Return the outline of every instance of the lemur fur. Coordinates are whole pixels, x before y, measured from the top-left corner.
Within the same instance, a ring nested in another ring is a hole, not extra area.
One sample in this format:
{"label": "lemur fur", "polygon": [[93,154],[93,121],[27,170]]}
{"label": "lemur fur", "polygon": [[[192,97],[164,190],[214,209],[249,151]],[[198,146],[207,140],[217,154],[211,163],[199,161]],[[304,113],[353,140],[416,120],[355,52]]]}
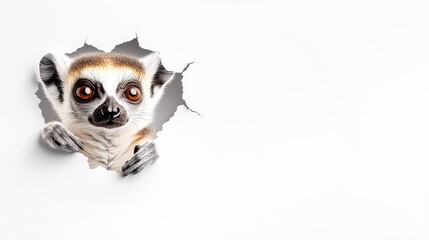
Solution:
{"label": "lemur fur", "polygon": [[46,54],[40,62],[40,79],[46,95],[60,118],[61,122],[50,122],[46,124],[42,132],[42,138],[50,147],[71,152],[81,152],[87,157],[90,168],[101,166],[109,170],[120,172],[125,175],[138,173],[145,167],[159,159],[153,140],[153,134],[150,126],[153,118],[155,108],[163,92],[164,88],[173,77],[173,73],[168,71],[162,66],[159,53],[155,52],[140,59],[125,55],[106,53],[88,54],[72,59],[64,55]]}

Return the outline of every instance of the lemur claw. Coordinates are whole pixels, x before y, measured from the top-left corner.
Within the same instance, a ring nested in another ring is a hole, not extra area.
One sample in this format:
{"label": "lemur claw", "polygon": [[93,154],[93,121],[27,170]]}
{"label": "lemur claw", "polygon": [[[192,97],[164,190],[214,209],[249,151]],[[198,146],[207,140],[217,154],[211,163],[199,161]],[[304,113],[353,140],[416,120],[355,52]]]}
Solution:
{"label": "lemur claw", "polygon": [[79,150],[83,150],[82,142],[69,131],[59,122],[51,122],[46,124],[42,132],[42,138],[51,148],[64,150],[68,152],[78,152]]}
{"label": "lemur claw", "polygon": [[122,166],[122,176],[126,176],[130,174],[137,174],[147,166],[155,162],[158,158],[158,154],[156,150],[155,143],[151,141],[149,141],[141,145],[136,145],[134,151],[134,156],[129,160]]}

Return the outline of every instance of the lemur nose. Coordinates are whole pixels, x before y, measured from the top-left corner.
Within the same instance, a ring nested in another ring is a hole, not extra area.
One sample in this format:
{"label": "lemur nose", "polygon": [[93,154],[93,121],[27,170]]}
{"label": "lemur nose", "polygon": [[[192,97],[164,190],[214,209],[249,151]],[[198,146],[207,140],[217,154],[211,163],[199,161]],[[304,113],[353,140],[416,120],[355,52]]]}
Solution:
{"label": "lemur nose", "polygon": [[107,128],[111,128],[124,125],[128,121],[127,112],[125,108],[121,105],[112,97],[107,97],[105,101],[99,106],[95,109],[92,115],[88,119],[93,125],[100,126],[104,126]]}
{"label": "lemur nose", "polygon": [[101,110],[102,115],[109,115],[113,118],[112,119],[118,118],[120,115],[120,113],[121,111],[119,107],[114,107],[116,106],[108,105],[110,106],[106,106],[103,108]]}
{"label": "lemur nose", "polygon": [[[114,119],[120,116],[120,108],[118,107],[114,108],[116,107],[109,107],[108,111],[112,116],[113,120]],[[111,111],[109,111],[110,108]]]}

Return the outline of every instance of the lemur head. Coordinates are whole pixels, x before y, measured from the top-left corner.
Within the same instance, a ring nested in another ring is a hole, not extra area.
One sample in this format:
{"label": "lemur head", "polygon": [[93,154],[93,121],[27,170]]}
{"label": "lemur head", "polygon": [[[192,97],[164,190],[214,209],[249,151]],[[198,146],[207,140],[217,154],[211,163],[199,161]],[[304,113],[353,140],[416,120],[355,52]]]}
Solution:
{"label": "lemur head", "polygon": [[153,53],[140,59],[125,55],[106,53],[98,53],[81,56],[73,60],[64,55],[60,56],[49,54],[45,55],[40,63],[40,77],[47,96],[63,122],[89,128],[100,128],[109,129],[127,127],[142,128],[151,123],[154,109],[163,91],[163,86],[171,79],[173,74],[165,69],[162,65],[158,53]]}

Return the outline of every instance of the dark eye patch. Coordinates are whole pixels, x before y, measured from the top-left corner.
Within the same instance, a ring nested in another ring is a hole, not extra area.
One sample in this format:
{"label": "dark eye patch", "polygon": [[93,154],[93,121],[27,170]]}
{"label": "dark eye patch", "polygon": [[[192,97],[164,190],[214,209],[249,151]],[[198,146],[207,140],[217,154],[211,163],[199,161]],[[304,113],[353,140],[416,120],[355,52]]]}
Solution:
{"label": "dark eye patch", "polygon": [[140,82],[136,80],[132,79],[129,80],[121,81],[117,88],[117,94],[122,97],[128,102],[135,105],[141,103],[142,99],[142,88]]}
{"label": "dark eye patch", "polygon": [[[104,89],[101,83],[97,82],[87,79],[79,79],[75,84],[73,88],[73,92],[72,94],[75,100],[80,103],[87,103],[97,98],[100,98],[104,93]],[[88,95],[85,94],[88,93]]]}
{"label": "dark eye patch", "polygon": [[141,85],[139,81],[134,79],[125,79],[127,80],[123,80],[118,84],[117,91],[117,92],[121,92],[121,90],[123,90],[127,88],[132,85],[139,86],[137,87],[141,88]]}

